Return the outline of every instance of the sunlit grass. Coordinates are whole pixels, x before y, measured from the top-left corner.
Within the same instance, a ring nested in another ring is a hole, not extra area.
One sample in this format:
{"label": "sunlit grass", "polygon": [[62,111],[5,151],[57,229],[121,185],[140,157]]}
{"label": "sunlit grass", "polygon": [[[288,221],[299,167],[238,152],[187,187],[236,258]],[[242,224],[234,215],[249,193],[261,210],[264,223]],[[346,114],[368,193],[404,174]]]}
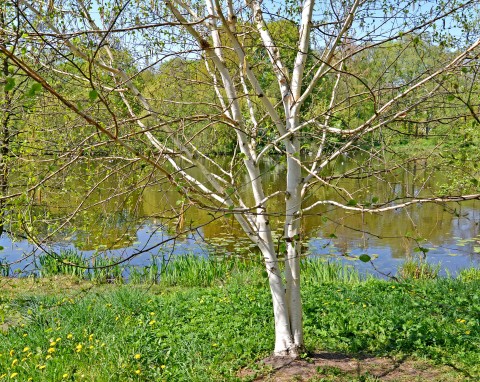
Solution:
{"label": "sunlit grass", "polygon": [[[101,381],[236,381],[238,370],[268,355],[273,347],[273,323],[270,297],[261,264],[240,262],[234,266],[220,261],[209,265],[207,260],[182,259],[171,278],[156,285],[102,285],[65,277],[21,280],[0,279],[0,375],[0,381]],[[407,355],[431,360],[441,365],[454,365],[462,380],[475,380],[480,374],[480,316],[480,279],[470,276],[466,283],[458,279],[414,280],[399,283],[370,278],[363,281],[352,269],[335,264],[316,261],[304,264],[304,283],[303,294],[307,348],[345,352],[349,354],[369,354],[387,356]],[[465,276],[476,273],[464,271]]]}

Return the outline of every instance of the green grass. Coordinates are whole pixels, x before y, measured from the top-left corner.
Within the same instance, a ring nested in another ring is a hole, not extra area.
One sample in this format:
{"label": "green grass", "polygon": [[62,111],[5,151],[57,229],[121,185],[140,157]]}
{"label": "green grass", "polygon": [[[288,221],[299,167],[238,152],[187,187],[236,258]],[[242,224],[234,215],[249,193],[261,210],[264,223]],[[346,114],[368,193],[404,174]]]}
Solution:
{"label": "green grass", "polygon": [[[273,322],[269,292],[260,267],[241,262],[236,265],[207,262],[188,263],[189,259],[178,265],[185,272],[190,269],[190,278],[178,273],[177,281],[165,278],[157,285],[96,285],[65,278],[55,280],[29,279],[18,280],[0,279],[0,363],[0,381],[81,381],[236,381],[239,370],[268,355],[273,347]],[[362,280],[350,269],[345,269],[334,263],[330,264],[314,262],[303,264],[305,284],[303,290],[305,334],[308,349],[338,351],[348,354],[364,354],[396,356],[406,355],[431,360],[440,365],[453,365],[463,381],[480,377],[480,279],[469,276],[468,282],[456,279],[416,280],[397,283],[373,279]],[[59,293],[63,286],[66,292]]]}
{"label": "green grass", "polygon": [[424,261],[416,259],[409,259],[404,262],[399,268],[397,272],[399,277],[404,280],[418,279],[422,280],[435,279],[438,277],[441,267],[440,264],[436,265],[432,265]]}

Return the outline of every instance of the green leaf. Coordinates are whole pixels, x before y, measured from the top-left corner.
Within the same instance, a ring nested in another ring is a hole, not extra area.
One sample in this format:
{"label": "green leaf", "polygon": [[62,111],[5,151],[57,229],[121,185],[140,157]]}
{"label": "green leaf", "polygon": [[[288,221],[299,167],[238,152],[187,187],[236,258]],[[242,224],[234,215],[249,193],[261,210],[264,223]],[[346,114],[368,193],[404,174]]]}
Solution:
{"label": "green leaf", "polygon": [[347,202],[347,206],[355,206],[357,205],[357,201],[354,199],[352,199]]}
{"label": "green leaf", "polygon": [[90,101],[94,101],[98,98],[98,94],[97,90],[93,89],[89,92],[89,97]]}
{"label": "green leaf", "polygon": [[379,199],[379,198],[375,196],[373,197],[372,198],[372,203],[377,203]]}
{"label": "green leaf", "polygon": [[4,90],[7,91],[11,91],[15,86],[15,79],[12,77],[8,77],[4,86]]}
{"label": "green leaf", "polygon": [[371,261],[371,257],[367,254],[363,254],[359,256],[359,260],[361,260],[361,261],[366,263],[367,262]]}
{"label": "green leaf", "polygon": [[417,252],[418,254],[418,252],[427,253],[429,252],[429,249],[424,247],[417,247],[413,249],[413,252]]}
{"label": "green leaf", "polygon": [[455,98],[455,96],[451,94],[447,95],[447,100],[449,101],[453,101]]}
{"label": "green leaf", "polygon": [[32,97],[36,95],[36,93],[42,89],[42,85],[39,83],[34,83],[26,94],[28,97]]}

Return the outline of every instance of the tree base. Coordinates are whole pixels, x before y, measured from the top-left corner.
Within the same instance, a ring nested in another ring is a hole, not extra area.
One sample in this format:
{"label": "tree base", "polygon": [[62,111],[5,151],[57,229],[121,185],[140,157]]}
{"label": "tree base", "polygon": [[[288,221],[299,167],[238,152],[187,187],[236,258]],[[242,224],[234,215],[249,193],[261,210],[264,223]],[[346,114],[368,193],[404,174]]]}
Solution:
{"label": "tree base", "polygon": [[306,352],[305,346],[301,346],[293,345],[287,349],[279,351],[273,352],[275,353],[271,356],[274,357],[278,357],[279,359],[283,358],[291,360],[300,358],[300,356]]}

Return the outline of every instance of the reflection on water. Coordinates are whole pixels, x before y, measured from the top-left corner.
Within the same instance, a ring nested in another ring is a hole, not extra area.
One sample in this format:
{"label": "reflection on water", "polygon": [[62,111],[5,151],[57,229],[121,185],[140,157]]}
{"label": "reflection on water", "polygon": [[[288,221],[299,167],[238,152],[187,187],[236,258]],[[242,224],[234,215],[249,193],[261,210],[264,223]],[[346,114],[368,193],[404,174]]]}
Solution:
{"label": "reflection on water", "polygon": [[[117,258],[131,258],[136,252],[142,252],[130,260],[131,264],[145,264],[154,256],[166,257],[171,254],[190,253],[205,256],[212,253],[212,247],[206,243],[213,243],[217,251],[236,253],[251,251],[251,247],[232,217],[225,218],[188,206],[168,184],[148,175],[140,175],[124,164],[109,163],[108,165],[78,164],[62,182],[62,187],[45,188],[30,212],[42,217],[35,220],[34,229],[44,237],[50,236],[47,247],[57,249],[61,247],[75,248],[90,257],[100,251]],[[445,206],[436,204],[422,204],[379,214],[353,212],[326,205],[310,210],[303,218],[303,231],[307,241],[305,255],[321,256],[351,262],[363,270],[372,270],[372,266],[356,260],[358,256],[365,253],[375,258],[374,263],[384,273],[395,273],[395,269],[403,260],[416,254],[419,247],[428,248],[427,259],[433,263],[441,263],[443,268],[452,272],[468,266],[480,264],[480,203],[475,201]],[[416,163],[380,176],[367,179],[362,174],[362,157],[356,158],[344,158],[323,175],[330,178],[335,187],[328,187],[321,183],[313,186],[305,202],[305,207],[317,200],[334,200],[347,203],[349,198],[355,199],[358,204],[370,204],[407,196],[433,196],[446,178],[439,172],[426,171],[422,163]],[[4,234],[0,240],[3,249],[0,254],[8,263],[17,262],[14,268],[32,268],[36,257],[40,252],[31,240],[10,238]],[[284,168],[271,162],[263,177],[267,193],[284,188]],[[273,214],[271,221],[281,238],[281,224],[273,217],[285,207],[280,196],[269,201],[268,209]],[[335,179],[336,174],[345,172],[350,174],[349,179]],[[185,235],[175,236],[190,227],[199,227]],[[252,198],[245,192],[247,202]]]}

